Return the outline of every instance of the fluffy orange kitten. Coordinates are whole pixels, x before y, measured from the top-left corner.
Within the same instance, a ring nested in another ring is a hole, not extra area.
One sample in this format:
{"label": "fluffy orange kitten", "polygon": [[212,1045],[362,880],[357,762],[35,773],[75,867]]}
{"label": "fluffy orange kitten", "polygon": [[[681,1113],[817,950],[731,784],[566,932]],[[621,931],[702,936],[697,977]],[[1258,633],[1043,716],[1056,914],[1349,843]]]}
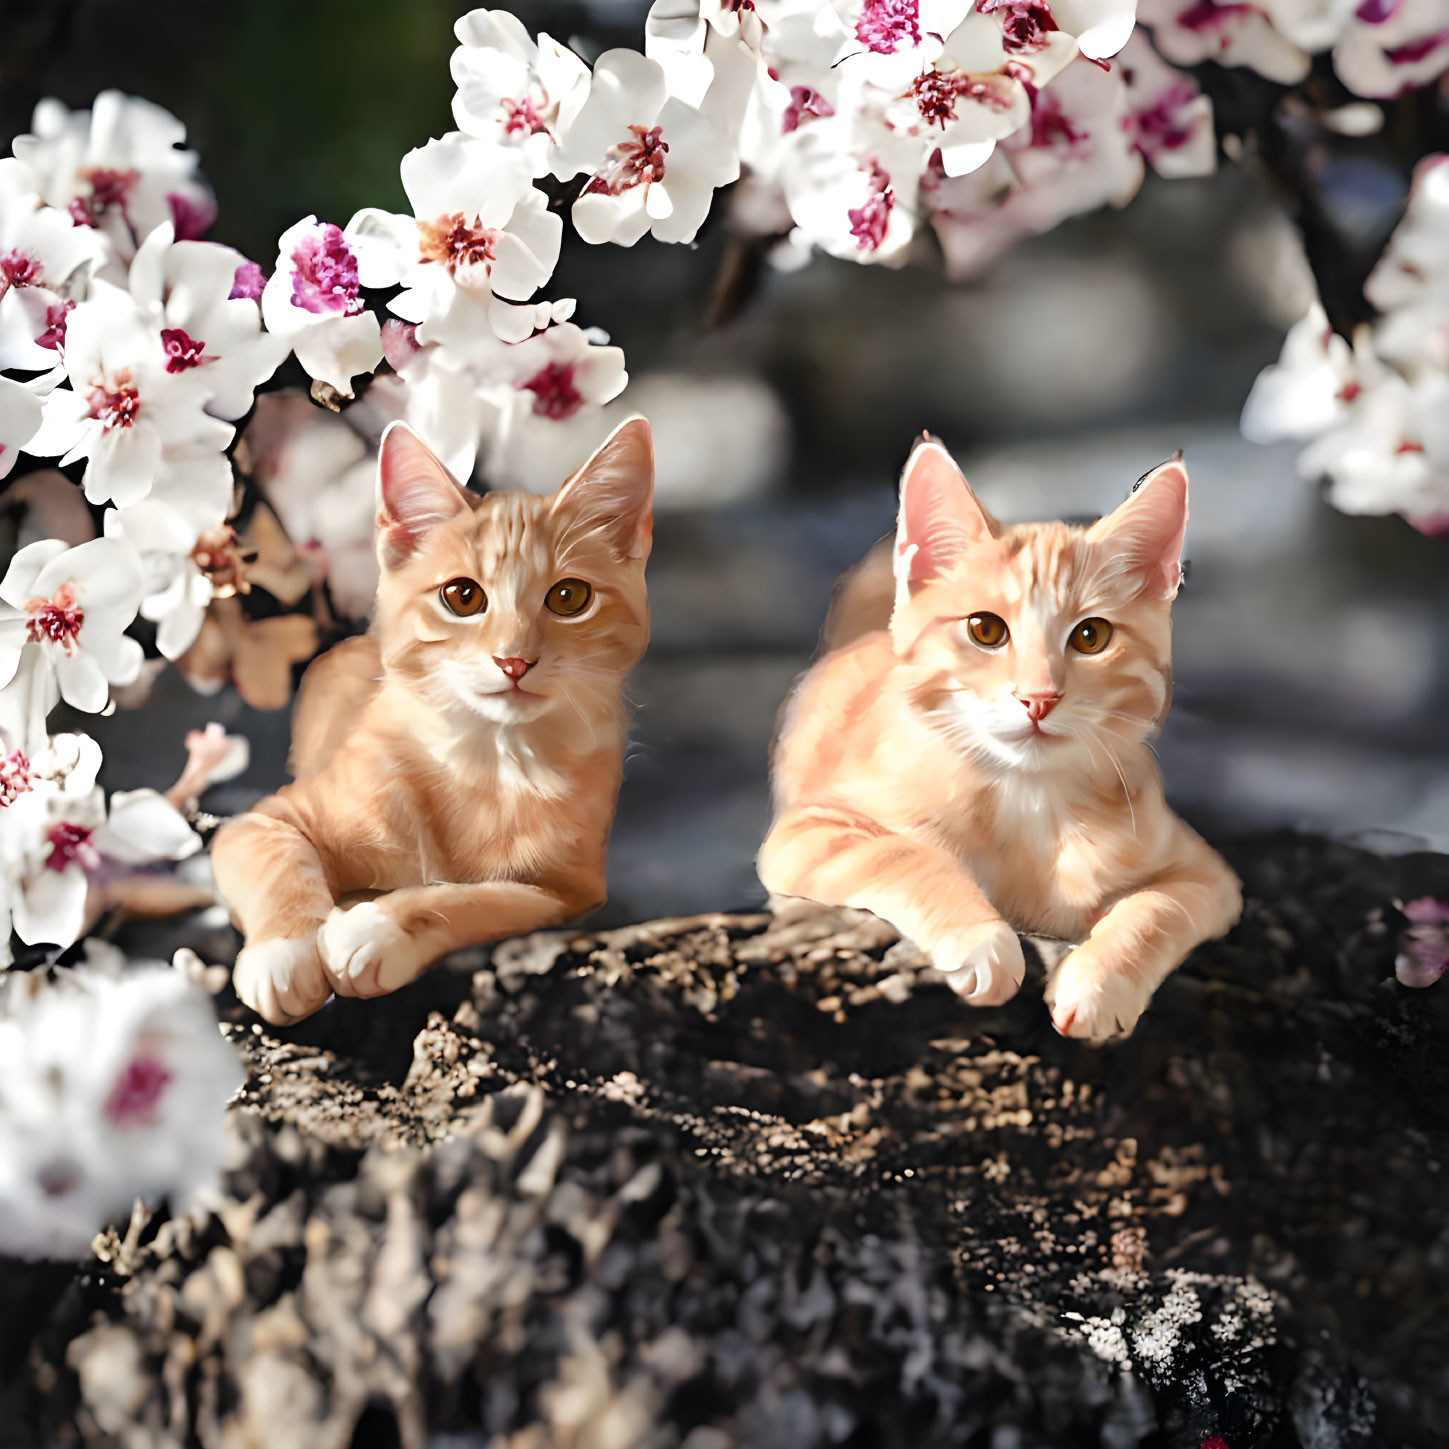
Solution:
{"label": "fluffy orange kitten", "polygon": [[646,421],[626,421],[554,496],[467,493],[408,428],[394,423],[383,437],[379,460],[378,550],[382,569],[371,630],[318,658],[304,678],[293,718],[293,782],[220,830],[212,851],[217,887],[247,939],[233,972],[237,994],[268,1020],[283,1025],[315,1011],[332,994],[371,997],[395,990],[452,949],[558,924],[604,901],[606,845],[620,782],[627,721],[620,687],[648,644],[649,618],[644,574],[651,539],[652,445]]}
{"label": "fluffy orange kitten", "polygon": [[967,1001],[998,1004],[1015,994],[1025,974],[1018,929],[1079,941],[1048,983],[1046,997],[1056,1029],[1069,1036],[1099,1041],[1130,1032],[1158,986],[1198,943],[1225,933],[1241,915],[1240,884],[1223,860],[1168,809],[1148,741],[1170,702],[1170,608],[1181,578],[1179,559],[1187,515],[1187,475],[1179,457],[1154,470],[1116,511],[1087,529],[1054,522],[1002,526],[983,509],[945,449],[923,439],[904,469],[895,550],[883,545],[845,578],[826,628],[826,653],[805,676],[786,707],[772,769],[777,815],[759,857],[759,876],[771,892],[871,910],[916,942]]}

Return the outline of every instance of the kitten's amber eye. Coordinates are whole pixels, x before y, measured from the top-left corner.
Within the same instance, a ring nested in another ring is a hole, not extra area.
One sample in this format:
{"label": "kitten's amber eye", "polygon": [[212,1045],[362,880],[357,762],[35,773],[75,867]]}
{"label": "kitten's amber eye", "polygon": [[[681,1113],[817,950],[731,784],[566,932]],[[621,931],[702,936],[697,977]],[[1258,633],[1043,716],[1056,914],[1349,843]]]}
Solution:
{"label": "kitten's amber eye", "polygon": [[1009,636],[1009,631],[1005,622],[998,616],[992,613],[978,613],[970,616],[967,621],[968,633],[973,641],[984,648],[993,649],[1003,645]]}
{"label": "kitten's amber eye", "polygon": [[548,592],[545,599],[546,607],[555,614],[566,617],[577,615],[587,607],[593,596],[591,584],[576,578],[566,578],[555,583]]}
{"label": "kitten's amber eye", "polygon": [[1100,653],[1110,641],[1113,635],[1113,625],[1108,621],[1099,617],[1092,617],[1083,621],[1076,626],[1069,637],[1068,643],[1075,651],[1089,655]]}
{"label": "kitten's amber eye", "polygon": [[472,616],[482,611],[486,605],[486,597],[481,586],[473,580],[460,577],[445,583],[439,591],[442,601],[451,612],[460,616]]}

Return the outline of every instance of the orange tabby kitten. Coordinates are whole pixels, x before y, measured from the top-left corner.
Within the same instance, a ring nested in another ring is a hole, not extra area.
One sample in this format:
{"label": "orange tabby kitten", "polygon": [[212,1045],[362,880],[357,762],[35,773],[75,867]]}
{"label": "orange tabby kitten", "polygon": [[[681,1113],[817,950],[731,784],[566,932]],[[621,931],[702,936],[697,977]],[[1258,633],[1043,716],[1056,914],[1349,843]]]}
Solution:
{"label": "orange tabby kitten", "polygon": [[966,1001],[997,1004],[1014,995],[1025,974],[1018,929],[1082,942],[1062,960],[1045,993],[1054,1024],[1061,1033],[1097,1042],[1130,1032],[1157,987],[1199,942],[1225,933],[1241,915],[1240,884],[1222,859],[1168,809],[1147,739],[1165,715],[1170,701],[1170,608],[1181,578],[1179,559],[1187,515],[1187,475],[1179,457],[1154,470],[1116,511],[1087,529],[1055,522],[1002,526],[985,511],[942,446],[922,439],[903,472],[896,544],[873,553],[842,583],[826,634],[827,654],[808,672],[787,705],[773,765],[777,817],[759,855],[759,877],[772,892],[874,911],[918,944]]}
{"label": "orange tabby kitten", "polygon": [[297,1021],[332,995],[372,997],[395,990],[452,949],[558,924],[604,901],[606,845],[620,782],[626,730],[621,684],[648,644],[649,618],[644,573],[651,540],[652,448],[648,424],[637,417],[623,424],[554,496],[467,493],[411,431],[396,423],[384,434],[379,459],[378,551],[382,569],[371,630],[318,658],[303,679],[295,710],[290,784],[220,830],[212,850],[217,887],[247,939],[233,972],[238,996],[274,1024]]}

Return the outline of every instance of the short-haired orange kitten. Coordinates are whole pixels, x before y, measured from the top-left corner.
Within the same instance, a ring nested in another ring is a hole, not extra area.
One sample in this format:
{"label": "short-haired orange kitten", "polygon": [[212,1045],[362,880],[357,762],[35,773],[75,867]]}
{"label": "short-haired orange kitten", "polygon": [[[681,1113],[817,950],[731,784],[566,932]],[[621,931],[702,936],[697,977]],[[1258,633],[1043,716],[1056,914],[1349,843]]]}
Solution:
{"label": "short-haired orange kitten", "polygon": [[384,434],[379,457],[378,549],[382,573],[371,628],[318,658],[304,678],[293,716],[292,783],[223,827],[212,846],[216,884],[247,939],[233,973],[238,996],[272,1023],[287,1024],[314,1012],[331,994],[370,997],[396,990],[450,950],[562,923],[604,901],[606,846],[621,778],[627,721],[621,685],[645,649],[650,631],[644,567],[650,546],[653,460],[649,426],[639,417],[622,424],[583,467],[553,496],[465,492],[414,433],[396,423]]}
{"label": "short-haired orange kitten", "polygon": [[1227,932],[1241,915],[1241,885],[1224,861],[1168,809],[1148,741],[1171,700],[1170,607],[1180,582],[1188,480],[1180,456],[1153,471],[1118,509],[1087,529],[1054,522],[1002,526],[985,511],[942,446],[922,439],[905,465],[894,550],[884,544],[845,579],[825,634],[829,652],[810,669],[787,705],[772,765],[777,815],[759,857],[759,876],[771,892],[873,911],[919,945],[969,1003],[998,1004],[1015,994],[1025,974],[1018,929],[1078,941],[1047,985],[1047,1003],[1060,1033],[1097,1042],[1130,1032],[1158,986],[1198,943]]}

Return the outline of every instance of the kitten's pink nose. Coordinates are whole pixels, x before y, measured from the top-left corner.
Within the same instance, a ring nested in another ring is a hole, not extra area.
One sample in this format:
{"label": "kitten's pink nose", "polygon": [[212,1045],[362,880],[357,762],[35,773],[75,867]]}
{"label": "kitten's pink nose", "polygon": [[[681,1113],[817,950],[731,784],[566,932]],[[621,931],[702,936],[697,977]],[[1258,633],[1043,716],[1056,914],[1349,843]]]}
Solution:
{"label": "kitten's pink nose", "polygon": [[1013,691],[1014,695],[1026,709],[1030,720],[1036,722],[1046,717],[1062,699],[1061,692],[1039,692],[1027,694]]}
{"label": "kitten's pink nose", "polygon": [[501,671],[511,679],[517,682],[537,661],[530,661],[520,657],[502,657],[494,656],[494,661]]}

